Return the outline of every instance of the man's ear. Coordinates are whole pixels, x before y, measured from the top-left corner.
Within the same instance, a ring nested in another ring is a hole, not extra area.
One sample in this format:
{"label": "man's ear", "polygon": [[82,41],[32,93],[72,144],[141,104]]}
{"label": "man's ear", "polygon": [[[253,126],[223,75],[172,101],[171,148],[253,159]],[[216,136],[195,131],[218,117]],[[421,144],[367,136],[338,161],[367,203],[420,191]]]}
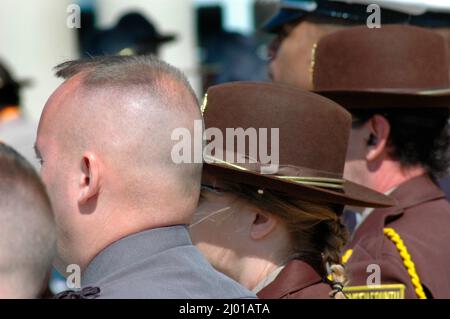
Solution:
{"label": "man's ear", "polygon": [[100,187],[100,170],[98,158],[94,154],[90,153],[84,153],[81,164],[80,189],[78,200],[78,204],[84,204],[97,195],[99,191]]}
{"label": "man's ear", "polygon": [[373,161],[377,159],[384,154],[387,148],[388,140],[390,132],[390,125],[387,119],[380,115],[374,115],[369,121],[371,135],[367,137],[367,146],[368,150],[366,154],[366,161]]}
{"label": "man's ear", "polygon": [[273,231],[277,224],[277,220],[270,214],[260,210],[256,211],[254,217],[254,219],[250,231],[250,235],[253,240],[259,240],[264,238],[270,234]]}

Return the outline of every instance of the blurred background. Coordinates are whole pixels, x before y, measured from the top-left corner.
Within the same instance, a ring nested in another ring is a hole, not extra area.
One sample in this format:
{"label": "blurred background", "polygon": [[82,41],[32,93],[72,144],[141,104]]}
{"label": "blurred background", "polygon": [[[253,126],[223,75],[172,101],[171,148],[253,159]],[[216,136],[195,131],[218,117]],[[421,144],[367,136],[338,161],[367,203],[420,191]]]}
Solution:
{"label": "blurred background", "polygon": [[0,61],[10,72],[11,77],[20,84],[20,104],[23,115],[33,122],[37,122],[46,99],[61,81],[53,76],[52,68],[61,62],[79,57],[112,54],[153,53],[182,70],[188,77],[200,98],[205,88],[213,84],[236,80],[266,80],[266,46],[270,36],[260,31],[259,26],[276,11],[278,0],[56,0],[0,0]]}

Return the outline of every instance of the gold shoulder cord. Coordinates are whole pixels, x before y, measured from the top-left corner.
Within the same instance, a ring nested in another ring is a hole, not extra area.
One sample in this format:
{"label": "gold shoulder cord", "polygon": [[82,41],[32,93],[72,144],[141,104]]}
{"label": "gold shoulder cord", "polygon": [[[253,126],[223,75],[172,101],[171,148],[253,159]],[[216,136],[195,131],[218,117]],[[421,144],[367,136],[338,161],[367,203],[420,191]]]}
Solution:
{"label": "gold shoulder cord", "polygon": [[396,246],[403,260],[404,265],[408,272],[411,278],[412,283],[415,289],[416,294],[419,299],[427,299],[418,275],[416,271],[414,262],[413,262],[406,246],[405,246],[403,241],[397,232],[392,228],[384,228],[383,232]]}
{"label": "gold shoulder cord", "polygon": [[352,249],[348,249],[341,258],[342,262],[342,264],[346,264],[350,258],[353,252],[353,250]]}
{"label": "gold shoulder cord", "polygon": [[[424,291],[419,277],[415,268],[415,264],[412,260],[407,248],[398,233],[392,228],[384,228],[383,232],[395,245],[401,256],[403,260],[403,263],[408,273],[411,278],[411,281],[415,289],[416,294],[419,299],[427,299]],[[353,250],[349,248],[342,257],[342,263],[346,264],[353,252]]]}

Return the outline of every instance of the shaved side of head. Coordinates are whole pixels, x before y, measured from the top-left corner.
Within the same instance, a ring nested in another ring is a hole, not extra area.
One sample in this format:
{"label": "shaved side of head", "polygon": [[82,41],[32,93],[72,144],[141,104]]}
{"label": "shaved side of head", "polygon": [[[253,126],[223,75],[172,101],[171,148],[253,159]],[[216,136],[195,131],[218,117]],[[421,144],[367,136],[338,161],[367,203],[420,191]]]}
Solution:
{"label": "shaved side of head", "polygon": [[[194,212],[199,192],[202,165],[198,163],[175,164],[171,157],[171,151],[176,142],[171,139],[172,131],[178,128],[187,128],[194,137],[194,120],[202,120],[197,98],[188,81],[180,71],[164,62],[150,56],[113,56],[66,62],[56,67],[56,75],[65,79],[67,84],[71,82],[77,83],[70,96],[60,103],[65,104],[55,122],[63,123],[55,133],[65,154],[81,157],[80,151],[90,150],[99,153],[106,166],[119,175],[123,183],[116,191],[121,194],[125,194],[129,202],[145,205],[163,206],[174,197],[184,207],[189,207]],[[182,220],[187,221],[186,215]]]}
{"label": "shaved side of head", "polygon": [[55,254],[56,231],[51,208],[44,186],[31,165],[20,155],[10,147],[0,143],[0,298],[28,298],[37,297],[38,293],[42,291]]}

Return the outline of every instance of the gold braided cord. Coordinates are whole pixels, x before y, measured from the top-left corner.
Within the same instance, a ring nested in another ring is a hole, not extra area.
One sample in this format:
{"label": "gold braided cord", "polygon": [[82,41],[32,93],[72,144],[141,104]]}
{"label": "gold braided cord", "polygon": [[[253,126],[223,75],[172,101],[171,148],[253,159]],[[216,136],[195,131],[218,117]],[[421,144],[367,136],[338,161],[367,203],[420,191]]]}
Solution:
{"label": "gold braided cord", "polygon": [[[424,291],[419,277],[415,268],[415,265],[409,253],[407,248],[399,235],[394,229],[390,228],[384,228],[383,233],[394,243],[402,258],[405,267],[410,277],[416,293],[419,299],[427,299]],[[342,255],[342,264],[346,264],[350,258],[353,252],[353,249],[349,249]]]}
{"label": "gold braided cord", "polygon": [[204,157],[206,161],[207,159],[207,163],[216,163],[223,164],[227,166],[229,166],[233,168],[245,171],[247,171],[247,169],[241,166],[234,164],[228,162],[215,157],[204,154]]}
{"label": "gold braided cord", "polygon": [[395,245],[399,252],[403,260],[404,265],[407,270],[410,277],[411,277],[411,281],[415,289],[416,294],[419,299],[427,299],[421,283],[418,275],[416,271],[414,262],[412,260],[407,248],[397,232],[391,228],[384,228],[383,232]]}
{"label": "gold braided cord", "polygon": [[[342,179],[333,178],[317,177],[295,176],[291,176],[269,175],[272,177],[304,185],[320,187],[327,188],[339,189],[343,189],[343,185],[345,181]],[[205,154],[204,157],[207,163],[217,163],[221,164],[237,169],[245,171],[250,171],[243,167],[220,159],[215,157],[211,156]]]}
{"label": "gold braided cord", "polygon": [[346,264],[353,253],[353,250],[352,249],[348,249],[343,255],[341,258],[343,266],[344,265]]}
{"label": "gold braided cord", "polygon": [[301,184],[328,188],[343,189],[343,185],[344,181],[343,179],[325,178],[321,177],[308,177],[288,176],[274,176],[280,179],[287,180],[293,182],[299,183]]}

